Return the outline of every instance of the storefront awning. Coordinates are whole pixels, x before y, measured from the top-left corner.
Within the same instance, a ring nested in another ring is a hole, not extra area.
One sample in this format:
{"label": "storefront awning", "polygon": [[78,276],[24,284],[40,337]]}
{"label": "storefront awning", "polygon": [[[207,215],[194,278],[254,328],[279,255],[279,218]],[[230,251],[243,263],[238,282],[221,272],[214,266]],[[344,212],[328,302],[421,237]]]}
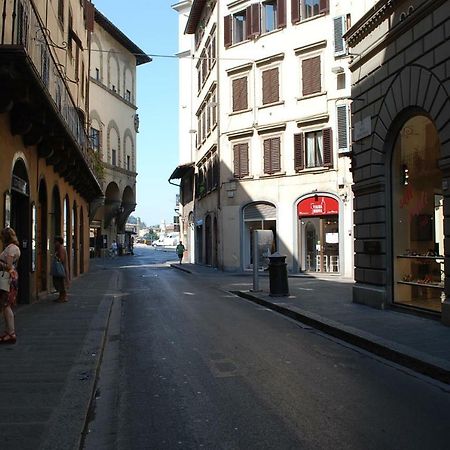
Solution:
{"label": "storefront awning", "polygon": [[194,162],[190,162],[192,163],[189,163],[177,166],[169,178],[169,182],[170,181],[174,179],[182,179],[185,175],[191,171],[193,172],[194,170]]}

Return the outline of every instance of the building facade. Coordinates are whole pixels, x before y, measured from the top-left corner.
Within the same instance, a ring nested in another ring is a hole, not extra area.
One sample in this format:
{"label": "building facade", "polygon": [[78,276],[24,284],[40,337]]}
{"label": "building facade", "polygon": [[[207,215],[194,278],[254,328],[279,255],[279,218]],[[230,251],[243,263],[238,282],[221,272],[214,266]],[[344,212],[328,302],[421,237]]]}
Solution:
{"label": "building facade", "polygon": [[[191,36],[189,58],[186,59],[187,41],[183,40],[181,75],[191,70],[191,106],[179,114],[191,114],[191,121],[186,117],[179,131],[188,143],[188,136],[196,136],[171,177],[181,179],[182,231],[196,262],[220,267],[233,272],[252,268],[252,237],[255,230],[272,230],[273,240],[270,250],[286,255],[289,270],[353,276],[353,197],[351,189],[350,156],[351,149],[350,128],[350,85],[349,58],[343,35],[371,2],[305,1],[275,1],[181,2],[179,12],[189,13],[183,33]],[[183,102],[189,103],[186,91]]]}
{"label": "building facade", "polygon": [[50,9],[47,1],[17,1],[3,0],[0,28],[0,162],[0,185],[2,204],[0,211],[0,227],[11,226],[17,231],[22,255],[19,264],[19,303],[33,302],[52,289],[49,272],[54,236],[62,236],[68,252],[71,275],[75,277],[89,268],[89,223],[92,211],[90,207],[102,194],[86,131],[88,116],[88,102],[87,87],[89,60],[89,39],[93,26],[93,5],[87,1],[55,1]]}
{"label": "building facade", "polygon": [[98,203],[90,231],[91,247],[96,248],[95,255],[103,256],[114,239],[123,250],[130,248],[132,234],[126,228],[126,222],[136,205],[136,140],[139,124],[136,102],[136,90],[137,66],[150,62],[150,58],[102,14],[95,9],[95,24],[91,39],[91,52],[89,86],[90,108],[90,136],[95,157],[101,172],[101,184],[104,195],[104,203]]}
{"label": "building facade", "polygon": [[450,168],[450,102],[450,2],[446,0],[422,0],[394,1],[380,0],[347,32],[346,39],[354,58],[350,68],[352,72],[352,84],[354,136],[352,168],[355,199],[355,272],[354,301],[380,308],[390,305],[412,308],[440,314],[444,323],[450,324],[449,242]]}

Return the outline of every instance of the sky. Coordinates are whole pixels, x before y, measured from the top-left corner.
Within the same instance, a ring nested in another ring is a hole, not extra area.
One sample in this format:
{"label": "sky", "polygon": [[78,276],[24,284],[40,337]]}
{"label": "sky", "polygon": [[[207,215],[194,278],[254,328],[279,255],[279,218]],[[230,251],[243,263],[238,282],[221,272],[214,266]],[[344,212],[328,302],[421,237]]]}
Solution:
{"label": "sky", "polygon": [[132,215],[139,217],[148,225],[157,225],[163,220],[169,223],[173,221],[176,195],[180,191],[176,187],[168,183],[168,178],[178,164],[178,59],[174,57],[157,57],[151,55],[161,55],[174,56],[178,50],[178,13],[170,7],[176,1],[156,0],[93,0],[95,7],[140,48],[152,57],[152,62],[137,67],[137,102],[140,125],[137,137],[137,206]]}

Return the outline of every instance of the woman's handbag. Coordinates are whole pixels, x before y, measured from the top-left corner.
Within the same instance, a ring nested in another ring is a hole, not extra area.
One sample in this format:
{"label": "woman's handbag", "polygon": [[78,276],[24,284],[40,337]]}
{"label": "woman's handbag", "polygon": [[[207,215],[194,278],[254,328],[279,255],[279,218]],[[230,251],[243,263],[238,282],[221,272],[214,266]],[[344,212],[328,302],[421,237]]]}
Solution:
{"label": "woman's handbag", "polygon": [[0,290],[8,292],[10,291],[10,273],[6,271],[0,271]]}
{"label": "woman's handbag", "polygon": [[59,278],[64,278],[66,275],[64,266],[60,259],[56,257],[55,256],[52,262],[51,270],[50,274],[54,277]]}

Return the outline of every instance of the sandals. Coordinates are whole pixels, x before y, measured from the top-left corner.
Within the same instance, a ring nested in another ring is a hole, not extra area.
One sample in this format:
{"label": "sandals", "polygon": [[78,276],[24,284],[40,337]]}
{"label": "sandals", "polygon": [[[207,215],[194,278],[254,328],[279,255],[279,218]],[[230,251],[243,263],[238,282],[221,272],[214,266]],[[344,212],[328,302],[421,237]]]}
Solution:
{"label": "sandals", "polygon": [[16,342],[16,335],[14,330],[13,332],[9,333],[5,332],[5,334],[1,336],[0,337],[0,345],[3,344],[15,344]]}

